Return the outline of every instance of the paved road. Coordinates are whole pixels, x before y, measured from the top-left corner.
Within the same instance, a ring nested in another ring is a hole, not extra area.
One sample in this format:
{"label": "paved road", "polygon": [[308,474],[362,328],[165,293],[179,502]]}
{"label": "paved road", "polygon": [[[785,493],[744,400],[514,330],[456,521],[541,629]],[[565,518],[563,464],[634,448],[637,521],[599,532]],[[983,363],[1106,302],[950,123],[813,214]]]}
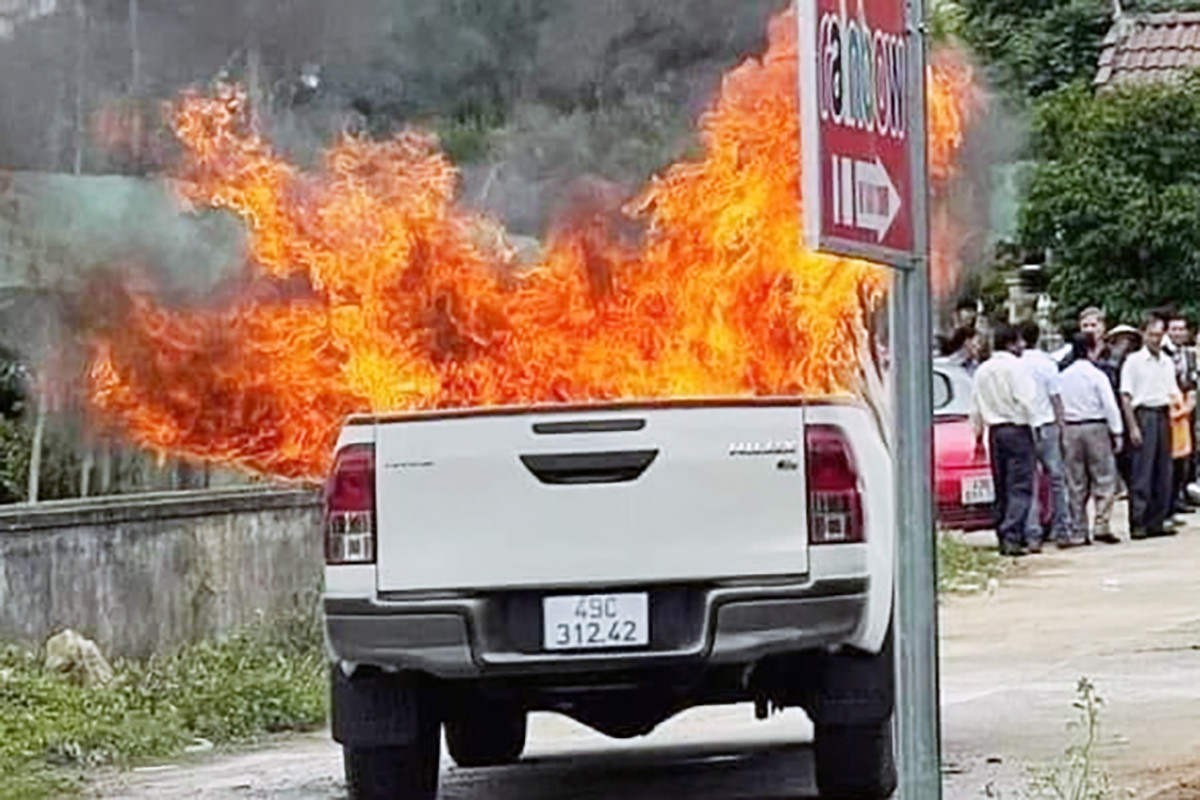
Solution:
{"label": "paved road", "polygon": [[[789,712],[763,724],[755,721],[751,707],[694,710],[668,723],[647,739],[635,742],[612,742],[571,721],[551,715],[535,715],[531,729],[531,745],[522,764],[509,768],[469,771],[455,769],[444,759],[442,800],[608,800],[660,800],[666,797],[703,798],[707,800],[760,800],[814,796],[810,747],[811,727],[803,713]],[[217,758],[114,778],[97,793],[106,798],[177,798],[323,800],[346,797],[340,777],[340,755],[324,735],[304,736],[255,752]]]}
{"label": "paved road", "polygon": [[1075,717],[1070,706],[1079,677],[1090,677],[1106,701],[1102,716],[1101,755],[1118,788],[1142,797],[1179,774],[1200,774],[1200,560],[1200,528],[1194,523],[1178,537],[1055,553],[1023,560],[1020,573],[1003,581],[995,594],[947,598],[940,617],[943,699],[944,759],[967,773],[947,780],[950,787],[974,790],[963,796],[980,797],[993,772],[1009,772],[986,764],[987,757],[1001,758],[1007,768],[1051,759],[1071,740],[1064,726]]}
{"label": "paved road", "polygon": [[[1173,539],[1050,554],[1027,560],[992,593],[946,599],[941,612],[944,743],[948,800],[1019,796],[1030,765],[1051,761],[1068,743],[1075,684],[1082,675],[1094,679],[1106,700],[1101,755],[1123,797],[1200,798],[1200,791],[1158,794],[1187,774],[1200,774],[1200,552],[1199,527]],[[610,742],[563,718],[537,716],[534,721],[529,759],[517,767],[486,771],[446,770],[442,796],[448,800],[555,800],[559,798],[645,800],[676,796],[705,800],[752,800],[813,796],[809,723],[796,711],[759,724],[747,708],[695,711],[667,724],[649,739],[631,743]],[[338,752],[324,736],[314,734],[245,754],[220,756],[112,778],[97,786],[96,796],[137,800],[160,798],[331,800],[344,797]]]}

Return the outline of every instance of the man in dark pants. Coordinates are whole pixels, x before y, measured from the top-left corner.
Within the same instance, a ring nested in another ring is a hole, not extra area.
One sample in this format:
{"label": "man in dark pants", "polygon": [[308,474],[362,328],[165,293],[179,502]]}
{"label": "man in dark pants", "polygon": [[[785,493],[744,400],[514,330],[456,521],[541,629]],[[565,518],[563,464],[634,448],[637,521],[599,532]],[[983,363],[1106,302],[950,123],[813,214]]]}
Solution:
{"label": "man in dark pants", "polygon": [[995,482],[997,530],[1001,554],[1017,556],[1040,551],[1040,542],[1026,541],[1029,514],[1032,506],[1034,469],[1036,448],[1031,423],[1034,414],[1037,391],[1033,375],[1021,360],[1022,342],[1017,331],[1009,326],[1000,326],[994,331],[993,354],[975,373],[970,421],[976,435],[977,449],[982,450],[985,432],[988,437],[990,457]]}
{"label": "man in dark pants", "polygon": [[[1109,378],[1115,395],[1120,398],[1120,373],[1126,359],[1130,354],[1137,351],[1141,345],[1141,332],[1131,326],[1119,325],[1107,333],[1108,344],[1092,358],[1096,364]],[[1132,482],[1132,456],[1133,448],[1126,436],[1123,448],[1118,449],[1116,453],[1117,466],[1120,477],[1126,492]]]}
{"label": "man in dark pants", "polygon": [[1174,533],[1174,527],[1167,524],[1172,511],[1173,471],[1170,436],[1170,408],[1172,403],[1182,401],[1173,360],[1163,352],[1162,344],[1167,324],[1160,314],[1147,315],[1143,330],[1143,347],[1126,359],[1121,372],[1121,402],[1133,452],[1130,491],[1131,537],[1137,539]]}

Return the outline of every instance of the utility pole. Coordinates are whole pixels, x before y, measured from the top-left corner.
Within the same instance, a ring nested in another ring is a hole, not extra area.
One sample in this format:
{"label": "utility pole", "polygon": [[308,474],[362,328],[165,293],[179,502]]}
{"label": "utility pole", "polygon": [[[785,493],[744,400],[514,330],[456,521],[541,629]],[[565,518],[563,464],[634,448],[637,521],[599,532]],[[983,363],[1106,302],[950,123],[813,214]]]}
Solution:
{"label": "utility pole", "polygon": [[140,98],[142,86],[142,56],[140,48],[140,7],[139,0],[129,0],[129,35],[131,64],[130,94],[135,98]]}
{"label": "utility pole", "polygon": [[73,173],[77,176],[82,174],[86,141],[85,106],[87,57],[86,59],[88,18],[83,0],[76,0],[75,6],[76,28],[74,81],[75,85],[74,110],[74,136]]}
{"label": "utility pole", "polygon": [[911,137],[913,182],[914,258],[912,268],[896,270],[896,334],[896,486],[897,540],[896,589],[897,714],[899,786],[901,800],[941,800],[941,789],[935,527],[932,500],[932,334],[927,133],[925,80],[926,70],[926,0],[907,0]]}
{"label": "utility pole", "polygon": [[826,99],[853,83],[844,71],[830,70],[821,31],[826,21],[840,17],[846,27],[849,4],[842,0],[799,0],[802,190],[805,239],[811,249],[888,265],[894,277],[890,299],[893,366],[895,600],[892,630],[895,648],[897,761],[901,800],[938,800],[941,796],[936,584],[936,548],[932,485],[932,329],[930,271],[929,182],[926,106],[926,0],[856,0],[859,26],[892,43],[878,55],[889,67],[878,71],[888,89],[866,113],[888,121],[871,126]]}
{"label": "utility pole", "polygon": [[140,174],[142,169],[142,138],[145,127],[145,121],[142,115],[142,55],[140,47],[140,7],[139,0],[129,0],[128,12],[129,16],[130,78],[129,94],[132,131],[130,147],[134,173]]}
{"label": "utility pole", "polygon": [[35,381],[34,386],[37,402],[35,423],[32,440],[27,489],[27,503],[34,504],[39,503],[40,489],[40,476],[44,435],[47,411],[47,405],[46,390],[40,381]]}

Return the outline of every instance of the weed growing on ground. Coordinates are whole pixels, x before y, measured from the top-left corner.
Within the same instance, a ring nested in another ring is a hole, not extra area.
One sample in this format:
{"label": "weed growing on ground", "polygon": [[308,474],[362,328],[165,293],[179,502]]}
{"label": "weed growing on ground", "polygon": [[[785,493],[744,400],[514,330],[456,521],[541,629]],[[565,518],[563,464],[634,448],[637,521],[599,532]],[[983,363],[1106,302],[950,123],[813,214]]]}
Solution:
{"label": "weed growing on ground", "polygon": [[999,578],[1006,569],[1005,560],[993,549],[973,546],[955,534],[943,533],[938,535],[937,550],[938,592],[968,592],[983,590],[992,579]]}
{"label": "weed growing on ground", "polygon": [[1079,713],[1079,719],[1069,724],[1068,730],[1076,735],[1077,740],[1068,746],[1059,762],[1051,766],[1034,771],[1030,785],[1029,796],[1038,800],[1108,800],[1113,796],[1107,775],[1100,766],[1097,752],[1100,732],[1100,717],[1103,701],[1092,682],[1086,678],[1081,678],[1076,689],[1077,697],[1073,705]]}
{"label": "weed growing on ground", "polygon": [[176,755],[199,737],[217,745],[247,741],[272,732],[314,729],[325,722],[327,711],[327,670],[318,615],[314,612],[272,624],[262,622],[219,641],[193,645],[141,662],[115,662],[113,682],[104,688],[85,689],[56,674],[46,672],[38,655],[13,647],[0,648],[0,800],[11,800],[57,796],[80,787],[83,770],[103,765],[126,766],[146,759]]}

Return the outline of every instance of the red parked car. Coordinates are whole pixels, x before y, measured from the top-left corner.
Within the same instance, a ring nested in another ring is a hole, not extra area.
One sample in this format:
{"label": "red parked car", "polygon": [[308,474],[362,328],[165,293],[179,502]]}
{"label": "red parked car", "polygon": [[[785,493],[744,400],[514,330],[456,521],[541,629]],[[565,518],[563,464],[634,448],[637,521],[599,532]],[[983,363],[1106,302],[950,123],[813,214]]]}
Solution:
{"label": "red parked car", "polygon": [[[986,453],[976,453],[975,438],[968,421],[972,386],[971,376],[959,365],[943,360],[935,360],[933,370],[935,496],[939,522],[942,528],[970,531],[994,528],[995,489],[989,459]],[[1034,487],[1039,496],[1039,515],[1043,528],[1049,529],[1051,518],[1049,487],[1039,474]]]}
{"label": "red parked car", "polygon": [[995,494],[992,472],[986,454],[976,453],[975,437],[968,420],[972,387],[972,377],[960,366],[937,359],[933,368],[935,494],[939,521],[942,527],[965,530],[992,529]]}

